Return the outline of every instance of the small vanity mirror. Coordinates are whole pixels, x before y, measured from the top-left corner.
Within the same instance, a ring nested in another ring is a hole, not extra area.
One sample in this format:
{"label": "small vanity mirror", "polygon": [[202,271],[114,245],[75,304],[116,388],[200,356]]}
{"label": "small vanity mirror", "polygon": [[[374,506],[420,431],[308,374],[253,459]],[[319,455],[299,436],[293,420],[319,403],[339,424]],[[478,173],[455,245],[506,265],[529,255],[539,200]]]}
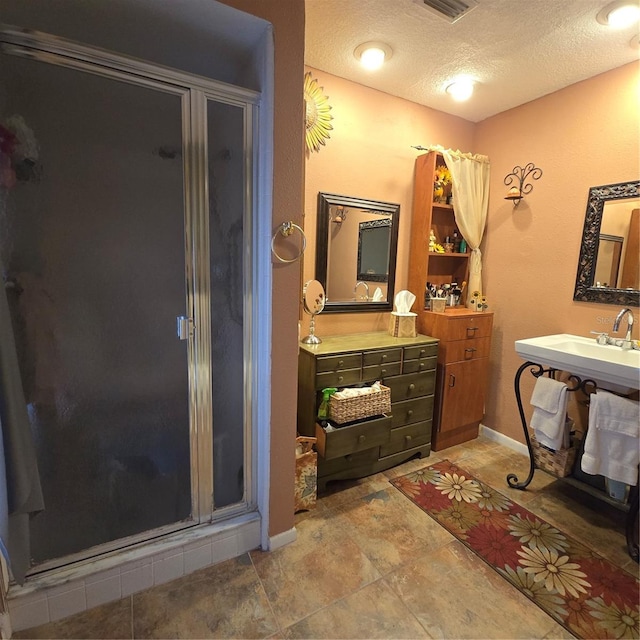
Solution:
{"label": "small vanity mirror", "polygon": [[326,303],[325,312],[386,311],[392,309],[394,293],[396,260],[400,204],[383,202],[320,192],[318,198],[316,268],[316,277],[324,286],[326,293]]}
{"label": "small vanity mirror", "polygon": [[640,299],[640,276],[639,272],[640,256],[640,180],[592,187],[589,192],[574,295],[574,300],[614,304],[622,306],[638,306]]}
{"label": "small vanity mirror", "polygon": [[316,280],[310,280],[304,285],[303,292],[303,307],[305,312],[311,316],[309,334],[300,341],[305,344],[319,344],[323,341],[315,335],[315,317],[318,313],[322,312],[325,307],[325,292],[321,283]]}

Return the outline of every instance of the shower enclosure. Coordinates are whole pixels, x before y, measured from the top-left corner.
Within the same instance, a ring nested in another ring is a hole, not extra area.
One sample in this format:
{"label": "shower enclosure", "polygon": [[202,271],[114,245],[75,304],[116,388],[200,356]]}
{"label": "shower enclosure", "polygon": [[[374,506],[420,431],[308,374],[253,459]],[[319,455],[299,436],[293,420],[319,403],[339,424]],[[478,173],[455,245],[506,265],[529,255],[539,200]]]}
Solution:
{"label": "shower enclosure", "polygon": [[248,371],[251,355],[251,217],[256,93],[47,36],[4,29],[0,38],[0,132],[7,141],[0,166],[0,254],[27,406],[36,449],[46,509],[31,522],[32,571],[37,572],[254,508],[251,450],[251,388]]}

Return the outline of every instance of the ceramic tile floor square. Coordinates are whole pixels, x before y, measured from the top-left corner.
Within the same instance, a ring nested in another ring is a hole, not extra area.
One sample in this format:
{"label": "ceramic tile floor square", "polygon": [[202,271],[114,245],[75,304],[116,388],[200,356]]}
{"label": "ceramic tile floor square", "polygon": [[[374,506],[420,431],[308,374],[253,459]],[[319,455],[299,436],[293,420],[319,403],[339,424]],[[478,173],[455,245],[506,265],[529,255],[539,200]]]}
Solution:
{"label": "ceramic tile floor square", "polygon": [[538,470],[526,492],[510,489],[504,481],[508,472],[526,479],[529,459],[489,440],[479,439],[356,481],[344,481],[319,498],[315,509],[296,515],[297,541],[270,554],[257,550],[158,587],[66,619],[14,634],[16,638],[521,638],[572,638],[570,634],[389,484],[389,479],[447,458],[574,537],[590,545],[617,564],[636,574],[637,566],[627,555],[624,534],[625,514]]}

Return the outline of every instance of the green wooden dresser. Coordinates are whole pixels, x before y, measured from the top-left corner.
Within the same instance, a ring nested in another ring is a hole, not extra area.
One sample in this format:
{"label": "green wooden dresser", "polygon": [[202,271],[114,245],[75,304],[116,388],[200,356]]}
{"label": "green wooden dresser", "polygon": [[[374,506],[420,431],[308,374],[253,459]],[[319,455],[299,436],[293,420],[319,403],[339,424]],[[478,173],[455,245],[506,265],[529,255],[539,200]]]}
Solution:
{"label": "green wooden dresser", "polygon": [[[302,435],[319,437],[318,490],[323,491],[330,480],[359,478],[394,466],[416,456],[429,456],[431,449],[431,436],[438,349],[438,339],[421,335],[414,338],[395,338],[383,332],[324,337],[319,345],[300,344],[298,383],[298,432]],[[377,379],[391,389],[391,414],[349,424],[327,433],[317,424],[317,411],[322,398],[321,389],[329,387],[339,388],[374,383]]]}

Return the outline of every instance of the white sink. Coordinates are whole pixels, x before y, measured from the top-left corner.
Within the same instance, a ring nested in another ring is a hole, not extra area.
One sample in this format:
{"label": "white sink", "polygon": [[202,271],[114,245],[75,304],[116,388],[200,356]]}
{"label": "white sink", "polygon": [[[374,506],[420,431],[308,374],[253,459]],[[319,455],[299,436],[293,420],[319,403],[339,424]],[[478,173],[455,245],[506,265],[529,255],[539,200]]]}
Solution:
{"label": "white sink", "polygon": [[516,351],[523,359],[539,364],[548,366],[574,374],[584,379],[594,380],[600,387],[623,393],[635,389],[640,389],[640,350],[625,350],[613,345],[599,345],[594,339],[568,334],[556,334],[514,341]]}

